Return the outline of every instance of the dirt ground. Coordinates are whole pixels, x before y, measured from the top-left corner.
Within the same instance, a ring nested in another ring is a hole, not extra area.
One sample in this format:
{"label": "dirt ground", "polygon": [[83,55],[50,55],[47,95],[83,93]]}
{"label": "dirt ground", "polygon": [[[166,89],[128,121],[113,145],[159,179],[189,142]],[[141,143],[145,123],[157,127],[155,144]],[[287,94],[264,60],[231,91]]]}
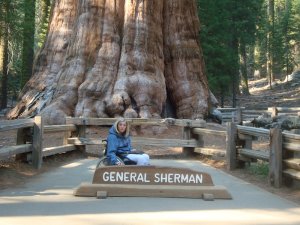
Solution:
{"label": "dirt ground", "polygon": [[242,107],[246,107],[248,109],[253,109],[273,107],[299,107],[300,103],[300,79],[296,79],[291,81],[280,80],[276,79],[273,84],[272,89],[269,88],[269,84],[267,78],[262,78],[257,80],[249,80],[249,89],[250,95],[242,95],[237,97],[238,101],[237,104]]}
{"label": "dirt ground", "polygon": [[[86,149],[88,153],[84,153],[81,151],[75,151],[47,157],[43,160],[42,168],[39,170],[34,169],[30,163],[17,161],[13,158],[0,161],[0,189],[6,189],[23,185],[41,173],[45,173],[57,167],[79,159],[90,157],[93,158],[97,157],[97,154],[101,154],[101,149],[97,148]],[[268,191],[275,194],[292,201],[300,205],[300,189],[296,187],[289,188],[285,187],[278,189],[271,187],[268,183],[266,176],[258,175],[246,169],[239,169],[232,171],[227,171],[224,158],[217,156],[206,156],[198,154],[190,155],[183,154],[181,148],[168,148],[148,147],[136,146],[138,147],[142,147],[142,150],[149,154],[151,158],[160,158],[194,160],[195,159],[231,174]],[[174,128],[163,130],[157,130],[149,133],[142,132],[139,130],[133,131],[133,135],[145,135],[148,137],[171,138],[181,137],[183,130]],[[208,135],[204,137],[204,144],[206,147],[217,148],[225,151],[225,140],[216,136]],[[15,132],[9,131],[11,132],[0,132],[0,146],[14,145],[16,136]],[[44,137],[45,147],[55,146],[62,142],[62,134],[51,134]],[[102,137],[106,136],[107,130],[109,128],[101,129],[92,128],[88,130],[88,136],[93,137]],[[224,126],[216,124],[208,124],[209,128],[220,130],[225,130]],[[266,143],[260,143],[262,148]]]}
{"label": "dirt ground", "polygon": [[[263,168],[256,171],[251,170],[250,167],[245,169],[237,169],[233,171],[227,171],[224,158],[217,156],[206,156],[198,154],[192,155],[184,155],[181,148],[165,148],[136,146],[140,148],[154,158],[188,159],[196,159],[200,161],[222,170],[277,195],[300,204],[300,185],[295,185],[292,187],[273,188],[268,183],[267,174],[260,173]],[[5,160],[0,160],[0,189],[6,189],[23,185],[39,174],[44,173],[59,166],[72,161],[88,157],[96,157],[102,152],[99,146],[89,146],[87,149],[88,154],[84,154],[80,151],[75,151],[44,158],[41,170],[34,169],[31,165],[25,162],[16,161],[13,157]],[[293,107],[299,106],[300,100],[300,82],[293,82],[293,87],[289,82],[279,81],[274,86],[272,90],[268,89],[268,83],[266,79],[262,79],[254,81],[249,81],[250,96],[245,96],[239,101],[239,105],[252,109],[256,107],[284,106]],[[133,130],[132,135],[139,136],[166,138],[174,138],[182,136],[182,131],[174,128],[165,130],[155,129],[150,132],[144,132],[148,129],[139,129]],[[225,151],[225,140],[217,136],[209,135],[203,137],[205,147],[217,148]],[[0,132],[0,148],[6,146],[15,145],[16,141],[16,133],[12,131],[8,132]],[[62,141],[61,134],[52,134],[50,135],[45,135],[44,139],[45,147],[49,147],[53,146],[62,145]],[[98,130],[92,127],[88,132],[88,136],[93,137],[105,138],[107,133],[108,128]],[[267,142],[261,139],[260,142],[253,144],[260,150],[269,148]],[[209,128],[220,130],[225,130],[225,127],[217,124],[208,124]]]}

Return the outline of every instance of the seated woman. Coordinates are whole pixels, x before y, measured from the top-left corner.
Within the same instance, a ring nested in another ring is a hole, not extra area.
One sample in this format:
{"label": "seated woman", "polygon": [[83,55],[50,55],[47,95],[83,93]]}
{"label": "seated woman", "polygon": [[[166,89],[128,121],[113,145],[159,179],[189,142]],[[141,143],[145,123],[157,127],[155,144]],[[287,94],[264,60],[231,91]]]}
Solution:
{"label": "seated woman", "polygon": [[116,155],[126,155],[126,158],[130,159],[132,161],[136,162],[136,165],[149,165],[149,155],[142,153],[135,152],[131,145],[131,139],[129,135],[129,125],[125,119],[123,118],[119,118],[110,129],[109,132],[107,139],[107,157],[110,162],[111,165],[119,165],[119,164],[116,159]]}

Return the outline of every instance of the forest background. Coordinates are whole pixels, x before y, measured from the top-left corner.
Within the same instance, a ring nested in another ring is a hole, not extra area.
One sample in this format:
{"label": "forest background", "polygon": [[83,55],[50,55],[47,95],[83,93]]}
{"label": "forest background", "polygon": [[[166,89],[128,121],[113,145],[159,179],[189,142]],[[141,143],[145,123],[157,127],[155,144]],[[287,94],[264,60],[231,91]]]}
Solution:
{"label": "forest background", "polygon": [[[276,79],[284,80],[290,74],[300,69],[300,0],[196,0],[200,22],[200,41],[204,56],[207,77],[209,82],[210,89],[218,99],[221,107],[228,103],[233,107],[237,106],[237,96],[250,94],[248,84],[249,80],[267,78],[270,90]],[[32,66],[34,62],[34,57],[42,48],[46,37],[51,10],[54,0],[0,0],[0,86],[1,90],[0,103],[0,110],[5,110],[12,107],[24,85],[32,75]]]}

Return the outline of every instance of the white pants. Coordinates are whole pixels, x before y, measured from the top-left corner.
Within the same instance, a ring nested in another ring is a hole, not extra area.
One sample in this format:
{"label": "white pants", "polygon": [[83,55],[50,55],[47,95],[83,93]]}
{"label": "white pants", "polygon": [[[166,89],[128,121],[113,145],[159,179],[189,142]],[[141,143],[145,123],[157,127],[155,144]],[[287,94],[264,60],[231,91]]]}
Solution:
{"label": "white pants", "polygon": [[131,160],[137,163],[137,165],[150,165],[150,162],[149,164],[150,159],[148,154],[128,154],[126,157]]}

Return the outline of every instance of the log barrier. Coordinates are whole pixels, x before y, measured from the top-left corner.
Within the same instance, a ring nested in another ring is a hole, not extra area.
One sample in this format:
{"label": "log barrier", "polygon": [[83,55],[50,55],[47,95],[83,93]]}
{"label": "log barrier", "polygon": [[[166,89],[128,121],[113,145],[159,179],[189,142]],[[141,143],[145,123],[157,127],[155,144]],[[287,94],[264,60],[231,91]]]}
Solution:
{"label": "log barrier", "polygon": [[[167,126],[178,126],[182,128],[182,139],[167,139],[140,137],[133,137],[133,144],[172,147],[182,147],[184,153],[189,153],[193,152],[208,155],[220,155],[226,158],[227,170],[233,170],[239,166],[243,166],[246,162],[251,162],[259,160],[263,160],[269,163],[269,180],[270,184],[276,187],[280,187],[283,183],[283,179],[300,180],[300,135],[290,133],[275,129],[268,130],[264,129],[237,125],[237,123],[230,122],[226,124],[227,131],[219,131],[206,128],[206,123],[202,120],[182,120],[170,118],[162,119],[149,119],[129,118],[128,120],[131,125]],[[38,116],[34,118],[4,121],[0,121],[0,132],[12,130],[17,130],[16,146],[5,146],[0,149],[0,159],[3,159],[15,156],[16,159],[30,160],[35,168],[39,169],[42,165],[43,158],[51,155],[64,153],[69,151],[78,150],[84,151],[86,145],[102,145],[102,138],[86,138],[86,128],[89,126],[110,126],[117,120],[114,118],[76,118],[66,117],[66,124],[58,125],[44,125],[41,117]],[[223,150],[204,147],[203,134],[216,136],[226,139],[226,145]],[[62,132],[63,144],[59,146],[49,147],[44,147],[44,138],[48,133]],[[270,147],[269,151],[252,149],[252,141],[258,138],[264,138],[269,141]]]}

